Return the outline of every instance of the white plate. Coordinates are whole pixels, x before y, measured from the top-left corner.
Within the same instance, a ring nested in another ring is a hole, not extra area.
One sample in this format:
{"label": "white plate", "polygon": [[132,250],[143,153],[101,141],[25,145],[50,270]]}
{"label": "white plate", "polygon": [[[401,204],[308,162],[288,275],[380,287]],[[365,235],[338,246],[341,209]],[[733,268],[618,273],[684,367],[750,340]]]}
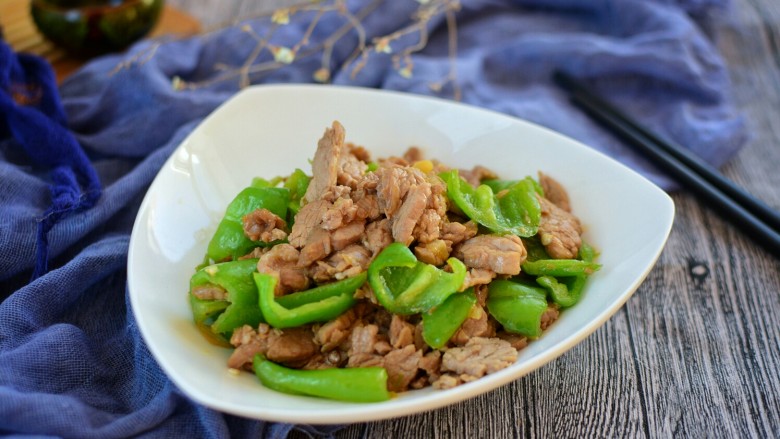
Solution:
{"label": "white plate", "polygon": [[[536,125],[501,114],[433,98],[355,88],[300,85],[275,85],[245,89],[214,112],[178,147],[156,177],[144,199],[135,222],[129,249],[128,278],[130,299],[141,333],[156,360],[179,388],[197,402],[228,413],[267,420],[322,424],[358,422],[395,417],[437,408],[484,393],[519,378],[561,355],[595,330],[614,314],[640,285],[659,256],[673,223],[674,205],[669,197],[646,179],[613,160],[566,137]],[[421,147],[425,154],[452,166],[468,168],[478,163],[487,166],[504,178],[519,178],[541,170],[557,179],[568,189],[574,210],[585,226],[585,238],[601,251],[602,269],[591,278],[580,303],[566,312],[542,337],[520,352],[516,364],[481,379],[443,392],[429,389],[407,392],[387,402],[358,404],[282,394],[265,388],[249,372],[231,376],[225,363],[231,351],[209,344],[194,327],[186,297],[189,279],[205,253],[208,242],[229,201],[256,176],[270,177],[288,174],[298,167],[310,173],[308,159],[313,156],[318,138],[334,119],[345,126],[348,140],[365,146],[376,157],[400,154],[413,144]]]}

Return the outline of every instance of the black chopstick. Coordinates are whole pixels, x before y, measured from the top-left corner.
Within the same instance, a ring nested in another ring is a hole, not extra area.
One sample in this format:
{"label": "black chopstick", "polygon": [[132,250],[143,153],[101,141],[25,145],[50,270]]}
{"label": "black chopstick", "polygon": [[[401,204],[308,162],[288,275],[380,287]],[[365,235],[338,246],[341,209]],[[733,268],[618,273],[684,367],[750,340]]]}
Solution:
{"label": "black chopstick", "polygon": [[650,158],[654,163],[667,172],[680,183],[706,201],[709,206],[716,210],[776,256],[780,256],[780,215],[721,175],[711,167],[703,163],[693,155],[685,152],[680,147],[664,141],[658,136],[631,119],[613,106],[593,94],[582,84],[568,75],[557,71],[554,76],[556,83],[568,91],[573,102],[584,110],[599,122]]}
{"label": "black chopstick", "polygon": [[555,81],[573,94],[575,100],[586,100],[617,119],[621,121],[690,168],[767,224],[776,230],[780,230],[780,213],[773,210],[763,202],[747,192],[688,150],[671,141],[663,139],[627,116],[621,111],[609,103],[588,91],[585,85],[563,72],[555,72]]}

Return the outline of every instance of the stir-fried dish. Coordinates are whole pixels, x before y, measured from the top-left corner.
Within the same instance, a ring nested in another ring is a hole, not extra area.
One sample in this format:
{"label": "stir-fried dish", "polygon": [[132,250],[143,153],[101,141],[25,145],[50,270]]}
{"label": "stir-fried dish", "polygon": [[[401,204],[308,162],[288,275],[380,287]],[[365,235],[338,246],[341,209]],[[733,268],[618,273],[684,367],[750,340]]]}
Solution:
{"label": "stir-fried dish", "polygon": [[232,369],[253,371],[266,387],[283,392],[354,401],[381,401],[398,392],[430,386],[444,390],[505,368],[516,361],[517,353],[558,318],[560,310],[577,304],[588,276],[599,269],[593,249],[581,240],[582,229],[563,187],[546,174],[507,181],[481,165],[469,170],[452,169],[412,147],[401,157],[373,159],[365,148],[345,142],[345,129],[336,121],[318,142],[310,176],[298,168],[290,176],[255,180],[232,201],[209,244],[205,261],[191,279],[189,298],[196,324],[210,337],[234,348],[227,365]]}

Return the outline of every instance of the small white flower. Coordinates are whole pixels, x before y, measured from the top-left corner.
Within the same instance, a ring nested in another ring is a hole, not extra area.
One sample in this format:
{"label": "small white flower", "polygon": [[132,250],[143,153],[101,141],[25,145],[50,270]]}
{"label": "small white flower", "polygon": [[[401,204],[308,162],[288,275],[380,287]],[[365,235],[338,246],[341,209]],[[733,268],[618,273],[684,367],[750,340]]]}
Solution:
{"label": "small white flower", "polygon": [[275,61],[285,64],[291,64],[295,59],[296,53],[289,48],[281,46],[275,46],[270,49],[274,57]]}
{"label": "small white flower", "polygon": [[278,24],[283,25],[289,24],[290,20],[289,15],[289,9],[283,8],[285,9],[279,9],[273,12],[271,19],[274,23]]}
{"label": "small white flower", "polygon": [[328,82],[330,78],[330,71],[324,68],[321,68],[314,72],[313,77],[315,81],[322,83]]}
{"label": "small white flower", "polygon": [[380,38],[375,44],[375,50],[376,52],[385,53],[392,53],[392,48],[390,45],[390,41],[386,38]]}

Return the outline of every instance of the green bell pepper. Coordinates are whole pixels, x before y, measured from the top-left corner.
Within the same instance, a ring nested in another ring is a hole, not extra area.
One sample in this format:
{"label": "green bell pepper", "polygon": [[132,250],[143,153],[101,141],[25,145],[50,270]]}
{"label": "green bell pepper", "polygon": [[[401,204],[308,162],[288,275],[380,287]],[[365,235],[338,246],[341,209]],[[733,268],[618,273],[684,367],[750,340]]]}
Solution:
{"label": "green bell pepper", "polygon": [[226,212],[208,246],[207,255],[211,260],[218,262],[230,259],[235,259],[248,253],[255,247],[270,245],[266,243],[253,241],[244,235],[242,217],[257,209],[263,208],[267,209],[281,218],[285,218],[287,213],[287,207],[290,197],[290,192],[287,188],[255,187],[250,186],[241,191],[227,207]]}
{"label": "green bell pepper", "polygon": [[226,300],[208,300],[200,299],[190,292],[189,296],[191,309],[192,309],[194,319],[197,324],[205,324],[211,321],[217,316],[223,312],[231,303]]}
{"label": "green bell pepper", "polygon": [[336,368],[313,370],[299,370],[287,368],[271,362],[261,355],[255,355],[253,362],[253,370],[263,385],[273,390],[288,394],[313,396],[352,402],[377,402],[389,400],[391,396],[387,388],[387,371],[380,367],[352,368]]}
{"label": "green bell pepper", "polygon": [[523,244],[527,252],[526,262],[551,259],[551,258],[545,249],[537,235],[532,237],[526,238],[522,238]]}
{"label": "green bell pepper", "polygon": [[466,276],[466,266],[456,258],[448,258],[447,263],[452,270],[451,273],[438,269],[434,266],[418,261],[410,249],[401,243],[393,243],[381,251],[369,266],[368,271],[368,280],[379,303],[392,313],[404,315],[414,314],[427,311],[441,304],[451,295],[460,289]]}
{"label": "green bell pepper", "polygon": [[278,176],[271,179],[272,180],[267,180],[261,177],[257,177],[253,178],[250,186],[257,188],[272,188],[278,186],[279,183],[283,181],[283,177]]}
{"label": "green bell pepper", "polygon": [[290,192],[290,199],[288,205],[288,224],[291,226],[295,215],[297,214],[301,207],[301,201],[307,190],[311,178],[300,169],[296,169],[290,176],[286,178],[283,187],[288,189]]}
{"label": "green bell pepper", "polygon": [[531,259],[531,250],[528,246],[529,257],[522,267],[524,273],[537,276],[536,283],[545,288],[551,300],[562,308],[571,307],[579,301],[580,297],[588,276],[600,268],[599,264],[593,263],[597,253],[591,246],[584,242],[580,245],[579,260],[571,259]]}
{"label": "green bell pepper", "polygon": [[571,307],[579,301],[581,288],[577,291],[570,290],[568,285],[551,276],[540,276],[536,278],[536,283],[546,289],[551,300],[562,308]]}
{"label": "green bell pepper", "polygon": [[527,285],[522,283],[504,280],[495,280],[489,283],[487,305],[489,313],[508,331],[535,338],[541,335],[541,317],[548,307],[546,291],[538,287]]}
{"label": "green bell pepper", "polygon": [[541,207],[536,194],[536,182],[529,177],[518,181],[500,194],[494,193],[490,186],[483,184],[474,189],[468,182],[459,177],[457,169],[439,174],[447,185],[448,198],[469,218],[496,233],[509,233],[524,237],[536,235],[541,218]]}
{"label": "green bell pepper", "polygon": [[574,259],[542,259],[544,260],[528,261],[524,262],[521,267],[523,272],[527,274],[539,276],[568,276],[589,275],[600,269],[600,265],[596,263],[592,262]]}
{"label": "green bell pepper", "polygon": [[446,299],[442,304],[430,311],[422,314],[423,327],[422,334],[423,338],[428,345],[435,349],[443,347],[468,317],[477,300],[473,288],[470,288],[462,293],[453,294]]}
{"label": "green bell pepper", "polygon": [[[509,180],[490,179],[484,180],[481,183],[488,186],[492,189],[495,194],[503,190],[508,189],[519,182],[519,180]],[[535,180],[529,176],[525,178],[530,181],[534,186],[535,192],[541,196],[544,196],[544,191],[540,184]]]}
{"label": "green bell pepper", "polygon": [[355,291],[365,283],[366,277],[365,273],[349,278],[302,292],[295,293],[275,299],[274,292],[278,279],[270,274],[254,273],[254,279],[259,297],[259,306],[267,323],[276,328],[286,328],[295,327],[314,322],[326,322],[335,318],[353,306],[356,302],[353,296]]}
{"label": "green bell pepper", "polygon": [[[581,296],[582,291],[589,275],[585,274],[580,274],[572,277],[567,277],[562,280],[566,285],[570,295],[576,297],[577,302]],[[591,263],[595,261],[597,254],[594,248],[584,241],[581,244],[579,251],[579,259],[585,262]]]}
{"label": "green bell pepper", "polygon": [[[211,331],[216,334],[225,335],[229,337],[234,329],[247,324],[254,327],[263,321],[262,313],[257,303],[258,295],[252,279],[252,273],[256,272],[257,259],[247,259],[210,265],[196,272],[190,280],[190,302],[196,323],[200,324],[205,323],[210,319],[216,317],[211,327]],[[192,294],[192,288],[209,283],[220,286],[227,291],[227,301],[218,300],[212,301],[199,299]]]}

